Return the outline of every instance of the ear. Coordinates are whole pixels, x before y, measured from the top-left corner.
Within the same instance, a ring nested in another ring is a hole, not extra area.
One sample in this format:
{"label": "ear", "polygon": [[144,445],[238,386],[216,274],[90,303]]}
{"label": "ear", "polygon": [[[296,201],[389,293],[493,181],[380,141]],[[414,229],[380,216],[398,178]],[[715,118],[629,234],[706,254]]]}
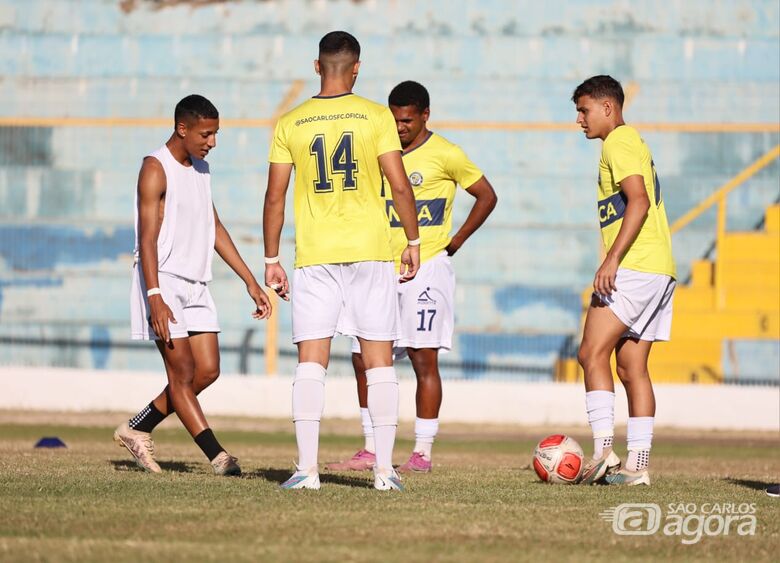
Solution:
{"label": "ear", "polygon": [[604,114],[606,117],[610,117],[614,110],[613,103],[609,98],[606,98],[603,102],[603,108]]}
{"label": "ear", "polygon": [[428,123],[427,122],[430,116],[430,108],[426,108],[422,113],[422,118],[424,123]]}
{"label": "ear", "polygon": [[186,124],[183,122],[178,122],[176,125],[175,131],[177,135],[179,138],[183,138],[186,136],[187,128]]}
{"label": "ear", "polygon": [[313,61],[314,65],[314,69],[316,74],[319,75],[321,74],[320,67],[320,63],[318,59],[316,59]]}
{"label": "ear", "polygon": [[361,62],[362,61],[358,61],[354,64],[352,72],[353,76],[357,76],[358,75]]}

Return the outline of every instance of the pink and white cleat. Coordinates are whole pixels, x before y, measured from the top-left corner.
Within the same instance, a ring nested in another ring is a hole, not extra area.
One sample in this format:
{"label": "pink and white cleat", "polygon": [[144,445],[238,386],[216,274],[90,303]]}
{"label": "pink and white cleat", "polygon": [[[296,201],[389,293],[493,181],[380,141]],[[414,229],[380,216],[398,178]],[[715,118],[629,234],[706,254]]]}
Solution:
{"label": "pink and white cleat", "polygon": [[425,459],[423,453],[419,452],[413,452],[411,456],[407,462],[397,468],[397,472],[402,473],[430,473],[432,470],[432,465],[431,461]]}
{"label": "pink and white cleat", "polygon": [[328,464],[326,465],[326,469],[330,471],[364,471],[371,470],[374,466],[376,462],[376,458],[375,454],[364,449],[361,449],[349,459],[345,461]]}

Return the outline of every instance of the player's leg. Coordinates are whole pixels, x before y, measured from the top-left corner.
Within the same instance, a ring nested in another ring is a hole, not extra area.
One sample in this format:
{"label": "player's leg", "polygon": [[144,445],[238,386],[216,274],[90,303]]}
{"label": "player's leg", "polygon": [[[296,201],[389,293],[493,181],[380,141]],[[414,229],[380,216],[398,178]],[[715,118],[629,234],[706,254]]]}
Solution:
{"label": "player's leg", "polygon": [[298,455],[296,470],[290,478],[281,485],[283,489],[319,489],[318,448],[320,424],[325,402],[325,379],[330,354],[331,338],[322,338],[297,342],[299,363],[296,367],[293,383],[292,405]]}
{"label": "player's leg", "polygon": [[623,338],[616,348],[616,362],[617,374],[625,388],[628,400],[629,418],[627,428],[628,456],[624,471],[614,476],[607,476],[607,480],[628,484],[649,484],[649,475],[647,470],[652,442],[655,411],[655,398],[647,364],[653,342],[634,338]]}
{"label": "player's leg", "polygon": [[[202,346],[217,346],[215,335],[204,334],[194,337],[173,339],[171,345],[167,345],[161,341],[157,341],[158,348],[164,360],[168,379],[168,398],[179,419],[212,464],[225,450],[219,443],[210,428],[196,396],[194,385],[196,369],[196,359],[191,342],[193,338],[198,341],[196,347],[200,350]],[[218,358],[218,354],[214,353],[213,357]]]}
{"label": "player's leg", "polygon": [[402,472],[419,472],[426,473],[431,471],[432,448],[439,425],[439,412],[442,401],[442,388],[441,379],[438,367],[438,348],[407,348],[407,352],[412,363],[417,381],[416,398],[415,444],[412,457],[398,469]]}
{"label": "player's leg", "polygon": [[601,479],[606,473],[619,467],[620,461],[612,451],[614,436],[614,385],[610,362],[611,354],[628,327],[598,298],[594,295],[587,314],[578,356],[578,360],[583,369],[586,392],[586,408],[594,442],[594,456],[584,467],[581,483],[590,485]]}
{"label": "player's leg", "polygon": [[364,446],[350,458],[344,461],[328,464],[326,468],[332,471],[363,471],[372,469],[376,460],[373,424],[368,410],[367,387],[365,369],[359,347],[359,343],[356,339],[352,355],[352,363],[356,378],[356,383],[364,440]]}
{"label": "player's leg", "polygon": [[398,421],[399,395],[397,375],[392,364],[392,341],[376,341],[360,338],[361,352],[366,375],[367,391],[367,404],[373,425],[376,452],[375,475],[375,487],[384,490],[403,490],[392,466],[392,457]]}

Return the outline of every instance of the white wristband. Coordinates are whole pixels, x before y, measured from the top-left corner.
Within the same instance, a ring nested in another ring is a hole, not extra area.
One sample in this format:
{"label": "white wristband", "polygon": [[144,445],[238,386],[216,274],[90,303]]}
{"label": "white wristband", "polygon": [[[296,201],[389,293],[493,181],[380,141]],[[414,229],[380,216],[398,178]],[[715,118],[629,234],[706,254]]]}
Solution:
{"label": "white wristband", "polygon": [[157,288],[152,288],[147,290],[147,296],[150,297],[154,295],[160,295],[161,291],[159,287],[155,287]]}
{"label": "white wristband", "polygon": [[419,246],[421,243],[421,239],[418,237],[417,239],[411,240],[408,241],[408,246]]}
{"label": "white wristband", "polygon": [[269,265],[279,263],[280,259],[278,255],[277,256],[269,258],[270,257],[264,257],[265,264]]}

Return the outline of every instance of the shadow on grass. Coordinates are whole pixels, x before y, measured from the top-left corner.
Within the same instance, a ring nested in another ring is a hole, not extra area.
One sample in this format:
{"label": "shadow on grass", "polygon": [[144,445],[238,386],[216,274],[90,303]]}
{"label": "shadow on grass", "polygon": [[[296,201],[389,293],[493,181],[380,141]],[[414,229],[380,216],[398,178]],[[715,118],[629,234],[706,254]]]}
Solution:
{"label": "shadow on grass", "polygon": [[736,485],[748,488],[750,489],[764,491],[770,486],[777,484],[776,482],[766,482],[753,480],[741,479],[729,478],[725,478],[724,481]]}
{"label": "shadow on grass", "polygon": [[[159,461],[158,463],[163,471],[169,471],[181,473],[190,473],[193,471],[191,465],[184,462],[168,461]],[[129,460],[109,460],[115,471],[132,471],[143,472],[145,471],[134,462]]]}
{"label": "shadow on grass", "polygon": [[[366,478],[349,477],[344,475],[324,473],[320,473],[320,479],[321,483],[326,483],[352,487],[359,488],[370,488],[374,485]],[[283,483],[290,477],[292,473],[289,469],[262,468],[255,471],[249,472],[244,472],[243,476],[246,478],[258,478],[279,484]]]}

